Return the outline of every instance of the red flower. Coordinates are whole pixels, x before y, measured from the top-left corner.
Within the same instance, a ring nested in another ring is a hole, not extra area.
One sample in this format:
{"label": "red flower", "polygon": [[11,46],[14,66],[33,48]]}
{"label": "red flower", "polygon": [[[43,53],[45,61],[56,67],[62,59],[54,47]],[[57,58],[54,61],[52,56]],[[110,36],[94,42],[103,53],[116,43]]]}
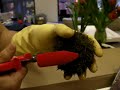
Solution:
{"label": "red flower", "polygon": [[120,6],[117,7],[117,12],[120,13]]}
{"label": "red flower", "polygon": [[116,10],[114,10],[108,14],[109,19],[112,20],[116,19],[118,16],[118,14]]}
{"label": "red flower", "polygon": [[[86,2],[86,0],[80,0],[80,4],[85,4]],[[78,2],[74,2],[74,5],[77,6],[78,6]]]}
{"label": "red flower", "polygon": [[116,0],[108,0],[110,6],[114,7],[116,4]]}
{"label": "red flower", "polygon": [[77,7],[78,6],[78,2],[74,2],[74,6]]}
{"label": "red flower", "polygon": [[80,0],[81,5],[82,4],[85,4],[86,2],[86,0]]}

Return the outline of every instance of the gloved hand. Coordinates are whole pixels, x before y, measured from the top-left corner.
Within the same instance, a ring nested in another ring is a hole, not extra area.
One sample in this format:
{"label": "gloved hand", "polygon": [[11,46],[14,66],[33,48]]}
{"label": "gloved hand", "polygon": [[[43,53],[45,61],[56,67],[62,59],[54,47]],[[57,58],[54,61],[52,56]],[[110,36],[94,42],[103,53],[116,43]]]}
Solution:
{"label": "gloved hand", "polygon": [[[33,53],[31,54],[36,55],[38,53],[43,53],[47,52],[56,51],[56,42],[59,42],[55,39],[58,37],[60,37],[64,39],[68,39],[69,41],[69,38],[73,37],[75,35],[75,31],[63,24],[44,24],[42,25],[32,25],[25,28],[19,32],[14,35],[12,39],[12,43],[16,45],[16,55],[20,55],[26,53]],[[101,48],[97,41],[96,40],[96,39],[90,36],[87,37],[92,41],[93,41],[93,46],[94,52],[96,56],[101,57],[103,53]],[[91,72],[95,72],[97,71],[97,67],[95,59],[93,64],[92,62],[92,64],[89,68]],[[67,75],[69,76],[64,75],[65,79],[70,79],[71,75]],[[83,75],[79,75],[80,79],[81,77],[83,78],[85,77],[85,73],[81,74]]]}
{"label": "gloved hand", "polygon": [[64,38],[68,38],[73,36],[74,35],[74,31],[62,24],[56,24],[58,25],[54,24],[56,25],[52,24],[44,24],[42,25],[32,25],[25,28],[21,31],[17,33],[13,36],[12,41],[16,46],[16,55],[20,55],[28,52],[32,53],[34,56],[34,54],[47,52],[54,51],[54,47],[53,49],[55,42],[55,40],[56,36],[60,36]]}

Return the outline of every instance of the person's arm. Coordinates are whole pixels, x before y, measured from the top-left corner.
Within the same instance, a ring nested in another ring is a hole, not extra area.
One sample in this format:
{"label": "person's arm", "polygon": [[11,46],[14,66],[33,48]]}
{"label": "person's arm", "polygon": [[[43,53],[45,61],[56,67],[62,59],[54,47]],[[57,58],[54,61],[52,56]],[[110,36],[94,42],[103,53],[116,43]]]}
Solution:
{"label": "person's arm", "polygon": [[[19,90],[21,85],[21,83],[25,76],[27,72],[27,69],[23,67],[22,69],[15,72],[13,72],[6,74],[0,76],[0,90]],[[0,52],[0,63],[3,63],[9,61],[13,56],[15,52],[15,46],[14,46],[11,44],[7,46],[4,50]]]}
{"label": "person's arm", "polygon": [[1,51],[5,48],[6,48],[9,43],[10,43],[13,36],[16,32],[17,31],[8,30],[0,21],[0,51]]}

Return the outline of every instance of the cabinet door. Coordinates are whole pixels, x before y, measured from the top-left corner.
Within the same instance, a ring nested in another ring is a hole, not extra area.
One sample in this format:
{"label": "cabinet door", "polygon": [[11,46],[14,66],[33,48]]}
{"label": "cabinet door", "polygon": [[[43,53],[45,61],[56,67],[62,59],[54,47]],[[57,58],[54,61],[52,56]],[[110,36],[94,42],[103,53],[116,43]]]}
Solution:
{"label": "cabinet door", "polygon": [[5,12],[14,12],[14,1],[12,0],[0,0],[1,11],[2,13]]}
{"label": "cabinet door", "polygon": [[30,14],[35,14],[35,4],[34,0],[14,0],[15,6],[15,12],[16,16],[20,16],[24,17],[25,15],[29,13]]}

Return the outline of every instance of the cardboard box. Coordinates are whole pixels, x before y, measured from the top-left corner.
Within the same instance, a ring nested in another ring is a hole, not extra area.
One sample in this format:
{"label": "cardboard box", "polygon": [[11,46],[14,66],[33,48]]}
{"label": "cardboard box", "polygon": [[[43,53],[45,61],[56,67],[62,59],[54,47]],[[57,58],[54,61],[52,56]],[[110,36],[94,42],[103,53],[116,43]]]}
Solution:
{"label": "cardboard box", "polygon": [[75,90],[95,90],[97,89],[106,87],[111,86],[112,83],[117,72],[118,72],[120,64],[120,48],[114,48],[112,49],[103,49],[104,53],[103,57],[99,58],[100,57],[96,57],[96,59],[98,67],[98,71],[95,73],[93,73],[88,70],[87,71],[87,79],[83,80],[78,80],[78,78],[77,76],[73,76],[71,80],[65,80],[63,77],[63,72],[59,70],[58,71],[56,66],[50,67],[40,68],[36,66],[38,65],[28,65],[29,69],[29,71],[27,75],[23,81],[22,85],[21,90]]}

